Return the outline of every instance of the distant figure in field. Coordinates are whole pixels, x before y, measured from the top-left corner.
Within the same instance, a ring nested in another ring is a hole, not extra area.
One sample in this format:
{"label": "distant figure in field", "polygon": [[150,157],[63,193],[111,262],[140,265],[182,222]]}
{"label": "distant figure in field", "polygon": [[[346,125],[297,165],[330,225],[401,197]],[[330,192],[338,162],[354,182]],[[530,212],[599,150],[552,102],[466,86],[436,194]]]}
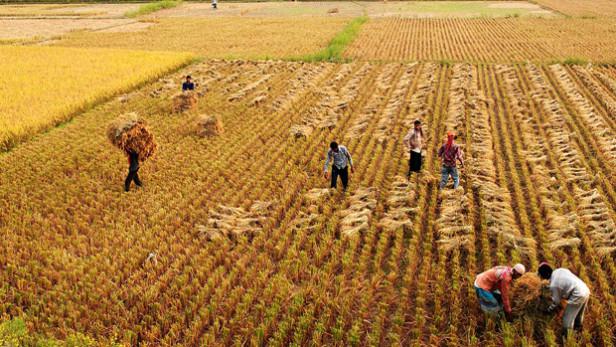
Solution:
{"label": "distant figure in field", "polygon": [[182,85],[182,91],[192,91],[195,89],[195,85],[192,81],[192,79],[190,75],[189,74],[186,78],[185,82]]}
{"label": "distant figure in field", "polygon": [[420,172],[422,164],[422,149],[424,138],[421,122],[419,119],[414,122],[414,127],[408,132],[403,141],[409,151],[410,151],[409,168],[407,176],[407,179],[411,180],[410,179],[412,172]]}
{"label": "distant figure in field", "polygon": [[511,311],[512,311],[509,296],[509,290],[511,283],[525,273],[525,267],[521,264],[516,264],[513,268],[506,266],[496,266],[476,276],[474,284],[475,289],[482,311],[488,314],[494,315],[498,315],[503,311],[508,321],[512,320]]}
{"label": "distant figure in field", "polygon": [[130,186],[133,180],[137,187],[142,187],[142,183],[138,176],[138,171],[140,167],[139,162],[139,156],[137,152],[132,151],[127,152],[129,164],[129,172],[126,178],[125,183],[125,190],[127,193],[130,189]]}
{"label": "distant figure in field", "polygon": [[213,9],[217,9],[217,0],[212,0],[211,4]]}
{"label": "distant figure in field", "polygon": [[454,143],[455,135],[453,131],[448,131],[447,136],[447,140],[438,151],[438,155],[442,160],[441,178],[440,187],[441,189],[445,187],[450,175],[454,182],[454,190],[459,186],[459,175],[456,167],[458,160],[463,167],[464,163],[463,158],[463,153],[457,144]]}
{"label": "distant figure in field", "polygon": [[549,280],[549,286],[552,297],[552,304],[547,308],[548,313],[555,312],[560,306],[562,300],[566,300],[567,304],[563,316],[563,323],[562,337],[565,341],[569,335],[575,330],[582,331],[584,316],[590,296],[590,291],[587,285],[578,277],[569,270],[564,268],[559,268],[554,271],[548,263],[544,262],[539,265],[538,272],[540,277],[545,280]]}
{"label": "distant figure in field", "polygon": [[331,188],[336,188],[338,176],[340,176],[343,186],[343,190],[346,191],[348,185],[349,167],[353,174],[354,169],[351,155],[345,146],[340,145],[336,142],[331,142],[330,147],[327,153],[324,168],[324,176],[327,180],[329,178],[328,169],[330,162],[332,163],[331,184]]}

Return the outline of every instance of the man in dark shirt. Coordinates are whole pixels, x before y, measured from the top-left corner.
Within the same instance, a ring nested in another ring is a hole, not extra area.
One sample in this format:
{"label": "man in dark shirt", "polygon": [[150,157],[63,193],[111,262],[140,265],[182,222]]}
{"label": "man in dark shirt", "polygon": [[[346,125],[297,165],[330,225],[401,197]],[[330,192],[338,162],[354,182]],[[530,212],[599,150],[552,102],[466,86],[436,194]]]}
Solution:
{"label": "man in dark shirt", "polygon": [[127,193],[130,189],[131,182],[134,181],[137,186],[140,187],[142,186],[142,182],[140,180],[138,176],[139,164],[139,155],[135,152],[131,151],[127,153],[129,161],[129,172],[125,181],[125,190]]}
{"label": "man in dark shirt", "polygon": [[194,90],[195,86],[190,75],[188,75],[187,77],[186,75],[186,80],[182,85],[182,91],[190,91]]}

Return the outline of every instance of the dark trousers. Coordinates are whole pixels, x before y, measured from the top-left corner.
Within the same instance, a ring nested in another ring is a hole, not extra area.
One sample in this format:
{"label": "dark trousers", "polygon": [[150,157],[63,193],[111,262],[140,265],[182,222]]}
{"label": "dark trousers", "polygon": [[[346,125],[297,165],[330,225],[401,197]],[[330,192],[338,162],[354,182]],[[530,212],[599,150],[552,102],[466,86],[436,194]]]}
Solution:
{"label": "dark trousers", "polygon": [[140,180],[138,176],[138,170],[134,170],[136,171],[129,171],[125,181],[125,189],[127,192],[130,188],[131,182],[134,182],[138,186],[142,186],[142,182]]}
{"label": "dark trousers", "polygon": [[342,169],[338,169],[335,165],[332,167],[331,184],[331,188],[336,188],[337,186],[337,181],[339,175],[340,177],[343,185],[343,189],[346,190],[348,185],[348,166]]}

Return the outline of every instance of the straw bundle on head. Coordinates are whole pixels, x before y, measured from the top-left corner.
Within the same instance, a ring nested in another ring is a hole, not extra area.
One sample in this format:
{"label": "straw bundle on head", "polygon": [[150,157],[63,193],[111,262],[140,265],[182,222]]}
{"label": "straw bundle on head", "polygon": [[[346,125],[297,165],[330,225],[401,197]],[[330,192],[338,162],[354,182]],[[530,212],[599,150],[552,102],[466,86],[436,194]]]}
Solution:
{"label": "straw bundle on head", "polygon": [[109,125],[107,135],[112,144],[125,152],[136,152],[139,156],[140,160],[145,160],[153,155],[157,147],[154,141],[153,135],[147,129],[144,122],[138,118],[137,113],[129,113],[120,116]]}
{"label": "straw bundle on head", "polygon": [[192,109],[196,107],[197,101],[197,96],[194,92],[190,91],[186,91],[175,95],[173,98],[173,112],[178,113],[184,112]]}
{"label": "straw bundle on head", "polygon": [[549,289],[547,285],[547,281],[542,281],[540,277],[535,273],[531,273],[527,272],[521,277],[514,281],[511,292],[511,299],[513,314],[519,316],[531,314],[539,314],[543,312],[545,305],[549,303],[550,298]]}
{"label": "straw bundle on head", "polygon": [[224,133],[223,125],[222,121],[218,117],[214,116],[204,115],[198,115],[194,121],[197,135],[203,137],[210,137],[218,135]]}

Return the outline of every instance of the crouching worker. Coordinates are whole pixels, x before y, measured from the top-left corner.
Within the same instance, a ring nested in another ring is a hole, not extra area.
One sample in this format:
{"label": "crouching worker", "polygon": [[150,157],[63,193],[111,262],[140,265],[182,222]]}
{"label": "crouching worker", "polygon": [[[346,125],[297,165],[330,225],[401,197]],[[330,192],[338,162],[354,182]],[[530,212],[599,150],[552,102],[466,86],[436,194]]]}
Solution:
{"label": "crouching worker", "polygon": [[349,167],[352,173],[354,172],[353,162],[350,154],[346,147],[338,144],[337,142],[330,142],[330,148],[327,153],[324,168],[324,178],[329,179],[328,168],[331,161],[332,163],[331,184],[331,188],[336,188],[338,176],[340,176],[343,186],[343,190],[346,191],[348,185]]}
{"label": "crouching worker", "polygon": [[490,315],[499,316],[503,310],[507,321],[512,321],[511,310],[511,306],[509,298],[509,289],[513,280],[517,279],[525,273],[525,267],[521,264],[516,264],[513,268],[506,266],[496,266],[478,275],[474,283],[476,292],[482,311]]}
{"label": "crouching worker", "polygon": [[137,152],[132,151],[127,152],[129,164],[129,172],[126,178],[125,183],[125,190],[127,193],[130,189],[130,186],[133,180],[137,187],[142,187],[142,183],[138,176],[139,164],[139,156]]}
{"label": "crouching worker", "polygon": [[560,306],[561,300],[566,300],[567,304],[563,317],[563,328],[562,335],[564,341],[573,330],[581,330],[583,325],[584,315],[590,295],[590,291],[587,285],[578,277],[569,270],[564,268],[559,268],[555,270],[547,263],[544,262],[539,265],[538,272],[540,277],[545,280],[549,280],[549,286],[552,298],[552,304],[547,308],[548,313],[556,312]]}

